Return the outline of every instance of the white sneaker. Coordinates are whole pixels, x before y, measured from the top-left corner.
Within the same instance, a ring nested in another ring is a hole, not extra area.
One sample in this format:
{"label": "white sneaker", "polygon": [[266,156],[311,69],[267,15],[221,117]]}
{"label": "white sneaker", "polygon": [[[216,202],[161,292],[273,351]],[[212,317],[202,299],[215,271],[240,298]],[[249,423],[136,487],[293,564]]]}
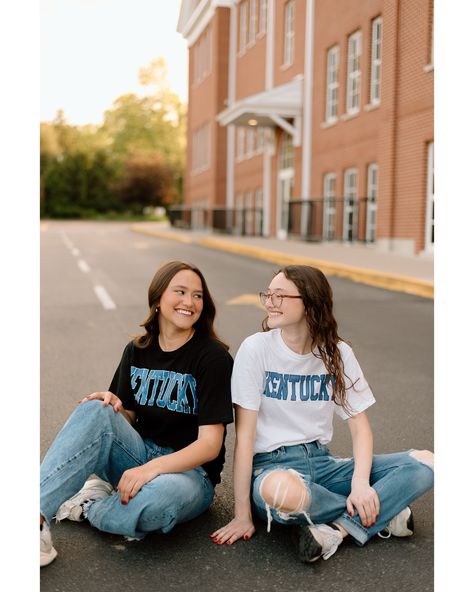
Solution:
{"label": "white sneaker", "polygon": [[395,516],[382,531],[378,533],[378,536],[382,538],[390,538],[390,536],[403,537],[413,536],[414,532],[414,523],[412,509],[408,506]]}
{"label": "white sneaker", "polygon": [[322,556],[325,561],[334,554],[343,540],[341,532],[336,528],[324,524],[320,524],[315,526],[303,526],[299,528],[299,558],[305,562],[314,562]]}
{"label": "white sneaker", "polygon": [[56,516],[56,520],[60,521],[67,518],[72,521],[80,522],[84,520],[83,509],[83,504],[88,501],[95,501],[111,495],[113,491],[113,487],[105,481],[94,475],[87,480],[81,490],[71,498],[62,504],[58,510]]}
{"label": "white sneaker", "polygon": [[52,562],[57,556],[57,552],[52,544],[52,540],[50,531],[49,527],[45,521],[40,526],[40,567],[46,566]]}

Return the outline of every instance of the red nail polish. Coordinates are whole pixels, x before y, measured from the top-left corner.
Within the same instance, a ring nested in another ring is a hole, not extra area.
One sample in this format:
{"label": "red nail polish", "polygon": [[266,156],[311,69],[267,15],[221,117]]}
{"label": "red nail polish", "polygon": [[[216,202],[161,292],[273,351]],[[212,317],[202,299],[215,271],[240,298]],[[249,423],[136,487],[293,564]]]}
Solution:
{"label": "red nail polish", "polygon": [[243,538],[244,541],[247,541],[249,538],[246,534]]}
{"label": "red nail polish", "polygon": [[228,540],[226,544],[230,545],[231,544],[232,544],[230,540],[229,541]]}
{"label": "red nail polish", "polygon": [[122,505],[127,505],[128,502],[123,500],[121,502]]}

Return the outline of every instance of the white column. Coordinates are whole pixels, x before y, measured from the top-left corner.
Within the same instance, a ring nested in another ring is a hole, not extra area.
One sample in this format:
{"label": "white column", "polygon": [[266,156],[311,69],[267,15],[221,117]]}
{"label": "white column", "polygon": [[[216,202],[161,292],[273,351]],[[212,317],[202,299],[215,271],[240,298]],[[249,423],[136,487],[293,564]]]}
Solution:
{"label": "white column", "polygon": [[[234,3],[230,9],[230,27],[229,50],[229,67],[228,90],[228,102],[227,107],[231,106],[235,101],[236,93],[236,65],[237,43],[237,7]],[[231,210],[234,206],[234,172],[235,150],[235,125],[227,125],[227,160],[226,171],[227,175],[226,192],[226,208]],[[228,229],[230,224],[229,216],[226,216],[226,225]]]}
{"label": "white column", "polygon": [[[313,70],[314,64],[313,60],[314,44],[314,0],[307,0],[306,5],[305,53],[304,71],[303,104],[303,134],[302,157],[302,199],[306,200],[310,198],[311,188],[311,171],[312,149],[312,111],[313,89]],[[302,208],[301,225],[300,231],[303,233],[307,227],[309,211],[307,207]]]}

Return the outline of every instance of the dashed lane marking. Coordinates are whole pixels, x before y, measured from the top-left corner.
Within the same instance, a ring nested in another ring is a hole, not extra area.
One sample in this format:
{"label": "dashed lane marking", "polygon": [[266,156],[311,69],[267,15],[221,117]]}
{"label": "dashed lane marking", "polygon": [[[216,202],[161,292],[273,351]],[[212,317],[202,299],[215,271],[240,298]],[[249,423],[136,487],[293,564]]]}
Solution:
{"label": "dashed lane marking", "polygon": [[94,285],[94,291],[105,310],[112,310],[116,309],[116,305],[104,287],[100,285]]}

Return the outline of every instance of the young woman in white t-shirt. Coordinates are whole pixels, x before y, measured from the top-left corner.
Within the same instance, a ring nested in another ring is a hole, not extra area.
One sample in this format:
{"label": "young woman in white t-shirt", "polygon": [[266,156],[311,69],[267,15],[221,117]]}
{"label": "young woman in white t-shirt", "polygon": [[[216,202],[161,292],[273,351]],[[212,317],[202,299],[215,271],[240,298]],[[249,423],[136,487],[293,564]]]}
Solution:
{"label": "young woman in white t-shirt", "polygon": [[[316,268],[300,265],[284,267],[273,279],[266,292],[259,294],[268,314],[263,324],[264,330],[245,339],[236,355],[232,377],[232,397],[236,414],[236,440],[234,462],[235,517],[230,523],[211,534],[217,544],[231,544],[241,538],[248,540],[255,532],[251,509],[267,522],[269,532],[272,519],[283,525],[298,525],[299,558],[306,562],[329,558],[346,536],[351,536],[360,546],[377,533],[382,537],[413,535],[413,517],[409,504],[433,486],[433,454],[428,451],[411,450],[395,454],[373,455],[372,431],[365,410],[376,401],[350,346],[340,338],[333,313],[332,290],[324,274]],[[334,413],[347,420],[353,443],[353,459],[335,458],[326,447],[332,437]]]}

